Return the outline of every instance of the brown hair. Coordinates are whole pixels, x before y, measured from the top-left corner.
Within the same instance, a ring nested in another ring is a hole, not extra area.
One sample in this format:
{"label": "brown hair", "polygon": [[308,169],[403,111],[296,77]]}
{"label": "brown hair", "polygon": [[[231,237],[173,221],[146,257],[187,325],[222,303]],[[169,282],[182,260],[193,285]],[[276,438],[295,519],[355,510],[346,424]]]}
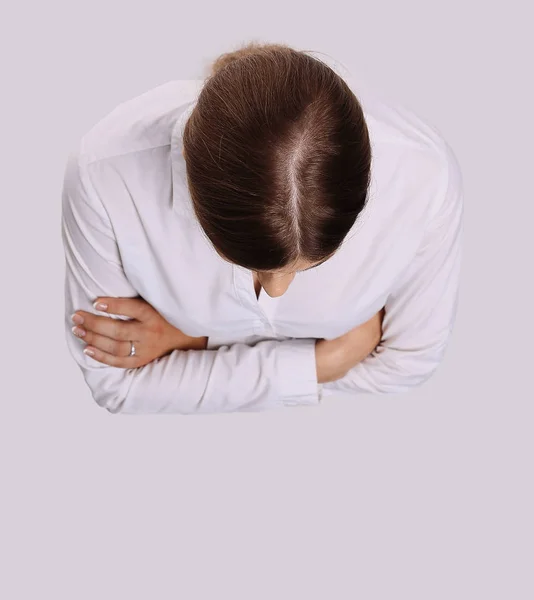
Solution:
{"label": "brown hair", "polygon": [[360,103],[343,79],[325,63],[305,53],[280,44],[250,43],[240,49],[224,54],[216,59],[199,95],[198,100],[185,126],[183,140],[188,185],[196,215],[202,228],[216,250],[231,262],[253,270],[268,271],[286,267],[301,259],[311,262],[319,262],[334,253],[339,247],[365,205],[370,178],[371,148],[368,131]]}

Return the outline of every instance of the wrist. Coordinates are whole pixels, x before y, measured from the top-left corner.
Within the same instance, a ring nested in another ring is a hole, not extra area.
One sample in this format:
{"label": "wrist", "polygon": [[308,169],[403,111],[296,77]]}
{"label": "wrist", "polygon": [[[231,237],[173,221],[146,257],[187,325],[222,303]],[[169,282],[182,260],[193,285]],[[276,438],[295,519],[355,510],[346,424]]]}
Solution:
{"label": "wrist", "polygon": [[207,348],[208,336],[194,337],[184,334],[179,328],[172,327],[169,336],[171,350],[202,350]]}
{"label": "wrist", "polygon": [[208,337],[193,337],[182,334],[182,337],[177,348],[181,350],[203,350],[207,348]]}
{"label": "wrist", "polygon": [[203,336],[201,337],[197,337],[189,338],[190,340],[190,349],[203,350],[207,349],[208,338],[207,336]]}

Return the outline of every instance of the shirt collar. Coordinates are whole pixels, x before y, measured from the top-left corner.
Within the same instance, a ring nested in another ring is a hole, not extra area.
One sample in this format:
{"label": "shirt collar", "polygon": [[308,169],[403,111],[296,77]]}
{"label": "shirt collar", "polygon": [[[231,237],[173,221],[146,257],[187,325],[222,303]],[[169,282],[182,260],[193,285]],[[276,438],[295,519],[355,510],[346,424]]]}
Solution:
{"label": "shirt collar", "polygon": [[192,101],[182,107],[183,109],[171,130],[170,151],[170,158],[172,173],[172,205],[173,211],[194,217],[192,202],[189,191],[187,181],[185,160],[182,154],[183,150],[183,132],[186,122],[192,111],[197,101]]}

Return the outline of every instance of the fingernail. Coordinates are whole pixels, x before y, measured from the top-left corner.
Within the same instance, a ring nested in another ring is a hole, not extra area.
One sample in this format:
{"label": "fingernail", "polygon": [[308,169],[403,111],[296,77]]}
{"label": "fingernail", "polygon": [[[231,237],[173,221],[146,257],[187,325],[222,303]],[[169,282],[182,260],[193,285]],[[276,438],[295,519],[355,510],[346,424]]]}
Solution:
{"label": "fingernail", "polygon": [[79,337],[81,337],[85,336],[85,330],[76,326],[75,325],[72,329],[73,334]]}
{"label": "fingernail", "polygon": [[81,325],[79,324],[83,324],[84,320],[82,316],[75,313],[71,316],[71,320],[76,324]]}
{"label": "fingernail", "polygon": [[86,348],[82,351],[87,355],[92,356],[94,356],[94,351],[92,349]]}
{"label": "fingernail", "polygon": [[97,310],[103,311],[107,310],[108,306],[107,304],[101,303],[97,303],[96,300],[94,304],[93,302],[93,307]]}

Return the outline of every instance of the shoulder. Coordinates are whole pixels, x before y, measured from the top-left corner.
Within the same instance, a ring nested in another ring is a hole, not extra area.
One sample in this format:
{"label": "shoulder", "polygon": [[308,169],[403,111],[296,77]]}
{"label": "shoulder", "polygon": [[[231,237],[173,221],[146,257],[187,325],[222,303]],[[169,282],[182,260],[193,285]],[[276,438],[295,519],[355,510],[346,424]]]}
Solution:
{"label": "shoulder", "polygon": [[412,109],[376,90],[366,82],[359,82],[349,79],[351,88],[362,105],[370,137],[372,149],[372,177],[378,191],[386,192],[389,199],[400,210],[411,209],[425,221],[433,217],[447,199],[454,195],[458,197],[462,187],[462,177],[461,168],[455,152],[441,131],[433,124],[417,115]]}
{"label": "shoulder", "polygon": [[81,138],[74,151],[78,157],[80,165],[86,165],[111,158],[131,153],[141,152],[170,144],[172,130],[179,116],[197,96],[202,84],[202,80],[172,80],[119,104],[92,126]]}

